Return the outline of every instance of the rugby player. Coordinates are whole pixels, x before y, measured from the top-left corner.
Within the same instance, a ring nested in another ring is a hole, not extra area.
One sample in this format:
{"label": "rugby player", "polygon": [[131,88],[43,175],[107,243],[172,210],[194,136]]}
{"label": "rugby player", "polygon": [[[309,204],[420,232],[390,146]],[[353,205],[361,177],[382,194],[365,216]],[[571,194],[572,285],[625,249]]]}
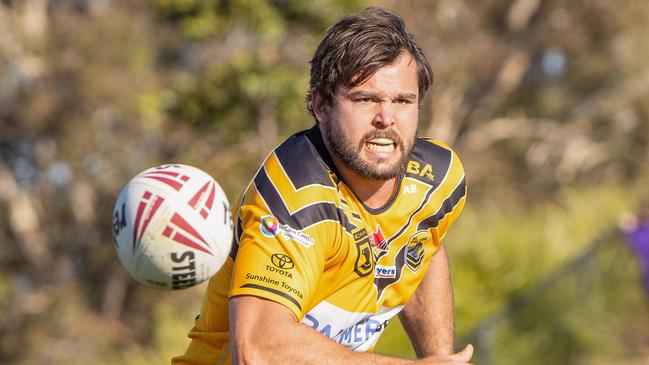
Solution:
{"label": "rugby player", "polygon": [[[432,73],[428,61],[398,15],[379,8],[369,8],[357,14],[345,16],[329,29],[313,56],[307,104],[316,122],[311,129],[296,133],[271,152],[243,194],[235,213],[235,243],[226,265],[210,280],[201,310],[189,335],[191,342],[185,354],[173,359],[172,364],[467,364],[474,351],[470,344],[460,352],[454,352],[454,309],[448,262],[442,239],[463,208],[466,197],[465,173],[453,149],[441,142],[417,136],[418,115],[424,94],[432,84]],[[400,359],[370,352],[392,317],[399,316],[419,360]]]}

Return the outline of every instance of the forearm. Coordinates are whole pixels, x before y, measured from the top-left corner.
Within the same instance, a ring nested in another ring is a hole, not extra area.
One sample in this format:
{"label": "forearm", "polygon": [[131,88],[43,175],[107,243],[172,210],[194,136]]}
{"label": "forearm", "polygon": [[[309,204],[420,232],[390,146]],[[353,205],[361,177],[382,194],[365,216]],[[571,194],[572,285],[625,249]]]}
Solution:
{"label": "forearm", "polygon": [[[297,322],[291,313],[285,310],[281,305],[250,296],[242,296],[230,300],[231,334],[231,341],[233,360],[233,364],[370,364],[374,365],[389,364],[393,365],[404,364],[413,364],[411,360],[401,359],[370,353],[354,352],[335,342],[311,328]],[[264,307],[262,311],[249,310],[260,305]]]}
{"label": "forearm", "polygon": [[440,247],[431,260],[425,277],[413,296],[399,316],[409,338],[418,357],[423,357],[433,355],[447,355],[453,353],[454,341],[454,311],[453,296],[447,256],[442,246]]}

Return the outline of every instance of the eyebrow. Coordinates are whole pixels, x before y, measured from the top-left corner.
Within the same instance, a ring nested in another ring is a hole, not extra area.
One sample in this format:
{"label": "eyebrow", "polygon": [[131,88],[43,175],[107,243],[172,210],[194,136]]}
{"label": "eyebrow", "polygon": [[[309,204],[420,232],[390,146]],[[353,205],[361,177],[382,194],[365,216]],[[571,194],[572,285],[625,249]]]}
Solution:
{"label": "eyebrow", "polygon": [[399,95],[398,93],[396,99],[417,99],[417,95],[412,93],[400,93]]}
{"label": "eyebrow", "polygon": [[[358,90],[360,91],[347,92],[347,96],[351,98],[360,97],[375,97],[379,96],[379,94],[374,92],[368,91]],[[417,95],[412,93],[400,93],[396,95],[394,99],[409,99],[407,100],[417,99]]]}

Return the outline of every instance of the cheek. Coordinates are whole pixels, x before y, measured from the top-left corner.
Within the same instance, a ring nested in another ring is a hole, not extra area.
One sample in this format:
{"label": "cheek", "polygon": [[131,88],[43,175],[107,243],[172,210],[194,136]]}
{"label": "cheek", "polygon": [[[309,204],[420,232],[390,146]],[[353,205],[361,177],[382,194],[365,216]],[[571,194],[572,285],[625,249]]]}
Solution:
{"label": "cheek", "polygon": [[356,145],[363,137],[366,131],[363,130],[359,128],[355,128],[351,125],[346,125],[348,126],[343,126],[343,129],[344,137],[347,143],[350,143]]}
{"label": "cheek", "polygon": [[405,136],[413,136],[416,134],[418,123],[418,119],[419,115],[418,110],[413,111],[408,111],[403,114],[400,120],[401,124],[401,128],[400,128]]}
{"label": "cheek", "polygon": [[366,131],[363,128],[362,117],[359,113],[355,113],[351,111],[340,111],[334,115],[336,127],[345,138],[352,141],[356,141],[362,137]]}
{"label": "cheek", "polygon": [[351,102],[342,102],[339,106],[337,113],[340,120],[350,124],[358,124],[356,125],[366,124],[370,123],[376,113],[376,106],[372,104],[355,104]]}

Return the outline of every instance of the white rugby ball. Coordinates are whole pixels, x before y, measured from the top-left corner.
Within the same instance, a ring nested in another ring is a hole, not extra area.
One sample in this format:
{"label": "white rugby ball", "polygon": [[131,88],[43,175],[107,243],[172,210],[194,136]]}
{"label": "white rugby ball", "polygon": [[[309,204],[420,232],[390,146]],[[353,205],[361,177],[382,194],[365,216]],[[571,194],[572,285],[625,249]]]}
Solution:
{"label": "white rugby ball", "polygon": [[140,283],[150,287],[169,290],[186,288],[207,280],[222,267],[230,251],[233,235],[230,208],[227,198],[221,187],[211,176],[199,169],[182,164],[167,164],[147,169],[130,180],[120,193],[114,208],[112,232],[119,258],[126,270]]}

